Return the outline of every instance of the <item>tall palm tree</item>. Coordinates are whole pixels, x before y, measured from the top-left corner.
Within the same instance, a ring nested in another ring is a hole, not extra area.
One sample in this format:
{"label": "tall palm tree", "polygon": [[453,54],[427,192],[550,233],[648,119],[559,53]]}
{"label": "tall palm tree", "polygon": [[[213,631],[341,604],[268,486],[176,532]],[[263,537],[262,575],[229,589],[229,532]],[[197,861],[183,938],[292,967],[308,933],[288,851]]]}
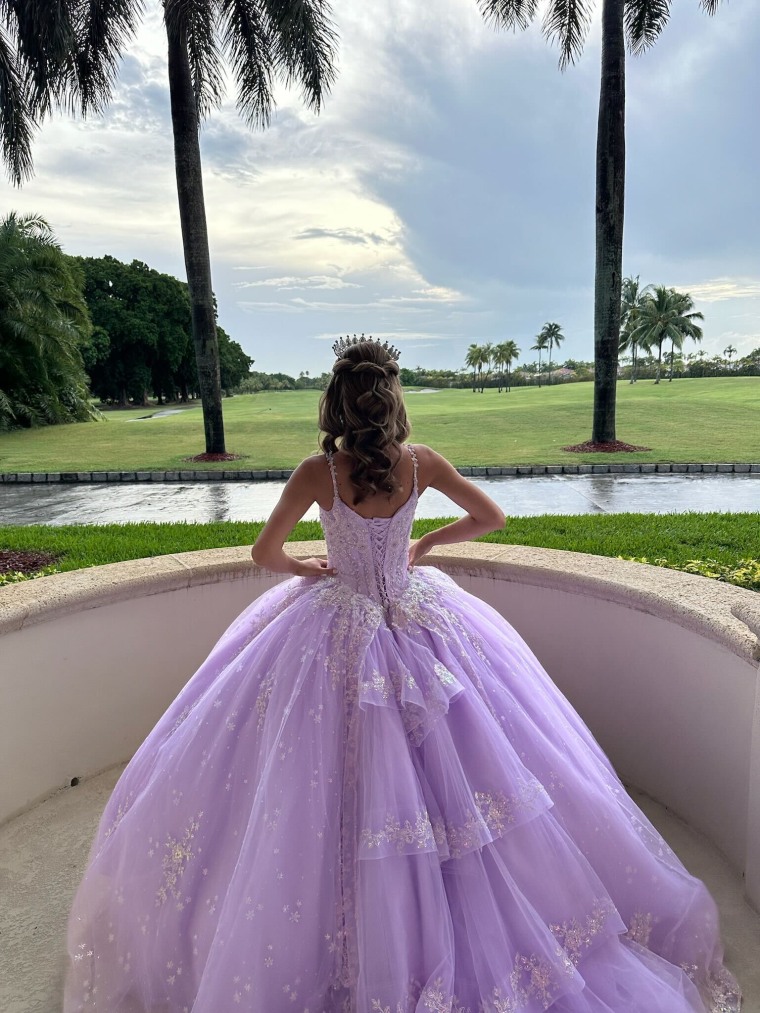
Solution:
{"label": "tall palm tree", "polygon": [[[620,321],[625,175],[625,47],[635,54],[642,53],[656,42],[669,19],[671,0],[602,0],[601,18],[602,40],[601,77],[597,137],[595,214],[596,234],[594,320],[595,372],[592,442],[615,442],[616,390]],[[581,0],[549,0],[544,13],[543,30],[549,39],[559,43],[561,69],[575,61],[581,53],[591,20],[590,4]],[[477,0],[484,17],[498,28],[526,29],[539,11],[538,0]],[[720,0],[700,0],[700,6],[709,14],[716,13]]]}
{"label": "tall palm tree", "polygon": [[648,351],[657,346],[658,354],[655,384],[660,384],[662,348],[665,341],[671,340],[673,347],[681,347],[687,336],[699,341],[703,333],[695,321],[703,319],[703,314],[693,311],[693,302],[689,293],[681,293],[662,285],[654,287],[653,292],[646,297],[638,315],[637,322],[633,330],[632,337],[640,346]]}
{"label": "tall palm tree", "polygon": [[632,338],[638,314],[644,300],[651,289],[651,285],[641,287],[638,275],[624,278],[622,283],[619,352],[623,353],[630,350],[631,354],[631,377],[629,382],[632,384],[636,382],[636,371],[639,346]]}
{"label": "tall palm tree", "polygon": [[548,348],[548,339],[542,330],[536,337],[536,343],[531,348],[531,350],[535,350],[539,352],[538,361],[538,381],[539,389],[541,386],[541,353]]}
{"label": "tall palm tree", "polygon": [[724,354],[728,358],[729,364],[729,368],[731,364],[731,359],[733,355],[737,354],[737,349],[733,345],[729,344],[724,350]]}
{"label": "tall palm tree", "polygon": [[549,365],[548,382],[551,382],[551,365],[553,348],[558,348],[566,337],[562,334],[560,325],[552,322],[546,323],[542,329],[541,334],[546,340],[548,346],[549,356]]}
{"label": "tall palm tree", "polygon": [[[249,126],[266,126],[272,114],[274,81],[299,82],[307,106],[319,111],[334,76],[335,39],[327,0],[161,0],[168,43],[168,75],[178,197],[207,453],[225,453],[218,347],[199,142],[200,125],[213,108],[219,105],[224,93],[224,56],[237,87],[237,108]],[[34,0],[10,6],[36,12],[33,19],[38,28],[44,25],[43,11],[64,8],[74,29],[73,60],[60,56],[57,34],[53,41],[48,66],[39,61],[19,78],[20,96],[15,105],[22,123],[25,100],[30,114],[47,109],[54,98],[61,102],[63,93],[86,116],[101,113],[109,102],[123,52],[132,39],[144,7],[143,0],[62,0],[54,4]],[[0,8],[6,8],[9,0],[0,0]],[[17,142],[11,149],[24,151]]]}

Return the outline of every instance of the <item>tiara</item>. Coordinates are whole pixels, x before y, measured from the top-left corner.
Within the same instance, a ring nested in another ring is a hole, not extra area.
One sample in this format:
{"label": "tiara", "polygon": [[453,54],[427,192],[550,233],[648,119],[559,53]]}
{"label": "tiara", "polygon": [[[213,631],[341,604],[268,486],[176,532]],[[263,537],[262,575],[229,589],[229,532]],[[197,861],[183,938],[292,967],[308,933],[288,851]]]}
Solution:
{"label": "tiara", "polygon": [[400,351],[386,341],[381,343],[379,339],[373,339],[372,336],[366,337],[363,332],[358,338],[355,333],[352,338],[351,336],[342,337],[332,345],[334,354],[339,358],[344,356],[347,349],[352,346],[361,342],[372,342],[378,344],[388,353],[389,357],[395,361],[399,359]]}

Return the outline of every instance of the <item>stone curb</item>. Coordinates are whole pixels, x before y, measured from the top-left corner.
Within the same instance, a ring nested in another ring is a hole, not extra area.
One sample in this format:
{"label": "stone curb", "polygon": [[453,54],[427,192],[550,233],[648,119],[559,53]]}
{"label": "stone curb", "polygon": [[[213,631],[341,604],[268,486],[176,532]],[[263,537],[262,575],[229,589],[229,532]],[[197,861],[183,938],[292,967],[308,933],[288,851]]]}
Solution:
{"label": "stone curb", "polygon": [[[187,482],[243,481],[252,482],[288,479],[293,473],[293,469],[247,470],[123,471],[108,471],[40,473],[0,473],[0,484],[94,483]],[[706,473],[760,474],[760,463],[629,463],[616,462],[608,464],[521,465],[513,466],[461,466],[456,469],[461,475],[471,477],[527,477],[553,475],[621,474]]]}

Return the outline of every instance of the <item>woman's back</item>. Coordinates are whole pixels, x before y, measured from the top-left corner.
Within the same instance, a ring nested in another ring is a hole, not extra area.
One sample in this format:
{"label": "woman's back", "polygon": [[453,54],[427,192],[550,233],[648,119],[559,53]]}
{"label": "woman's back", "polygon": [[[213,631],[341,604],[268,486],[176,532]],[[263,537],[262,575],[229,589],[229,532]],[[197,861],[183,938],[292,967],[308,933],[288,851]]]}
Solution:
{"label": "woman's back", "polygon": [[[334,580],[386,607],[406,589],[408,582],[408,547],[418,494],[417,458],[413,447],[405,446],[398,449],[407,460],[400,458],[397,467],[400,475],[407,471],[412,472],[405,481],[399,477],[397,489],[391,497],[381,493],[363,499],[355,509],[344,498],[350,490],[350,461],[342,460],[339,467],[331,453],[326,456],[332,482],[332,504],[328,510],[320,504],[320,516],[327,543],[329,565],[337,571]],[[390,511],[384,514],[370,514],[372,508]],[[341,496],[341,483],[345,492]]]}

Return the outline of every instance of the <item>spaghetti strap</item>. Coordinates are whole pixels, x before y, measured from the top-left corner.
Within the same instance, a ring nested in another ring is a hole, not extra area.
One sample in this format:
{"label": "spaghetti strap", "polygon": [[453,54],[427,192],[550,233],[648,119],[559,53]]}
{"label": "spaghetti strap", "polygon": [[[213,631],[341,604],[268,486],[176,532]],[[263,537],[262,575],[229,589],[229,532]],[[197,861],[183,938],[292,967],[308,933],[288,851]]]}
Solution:
{"label": "spaghetti strap", "polygon": [[332,452],[326,452],[326,457],[331,473],[334,497],[337,501],[339,497],[336,472]]}
{"label": "spaghetti strap", "polygon": [[416,454],[412,446],[410,445],[406,445],[413,462],[413,488],[414,492],[418,492],[418,462]]}

